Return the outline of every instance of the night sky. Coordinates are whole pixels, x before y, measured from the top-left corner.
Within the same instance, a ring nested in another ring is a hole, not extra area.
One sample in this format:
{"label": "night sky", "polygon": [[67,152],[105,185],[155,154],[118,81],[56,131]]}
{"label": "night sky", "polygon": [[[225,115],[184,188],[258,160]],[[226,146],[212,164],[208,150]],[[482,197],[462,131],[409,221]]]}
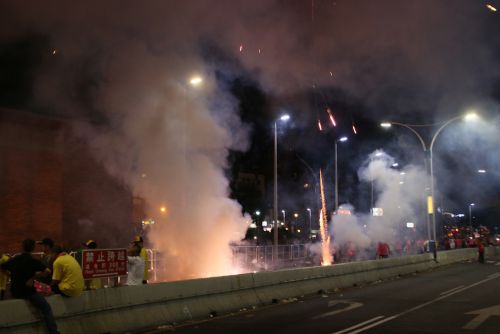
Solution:
{"label": "night sky", "polygon": [[[0,103],[4,107],[95,121],[112,132],[137,134],[131,127],[139,110],[165,108],[182,104],[188,93],[174,93],[192,73],[202,73],[210,83],[210,91],[202,102],[219,125],[230,134],[221,136],[226,155],[222,167],[230,182],[239,171],[265,174],[269,196],[272,190],[273,123],[283,112],[291,115],[291,122],[279,126],[279,165],[281,206],[288,210],[305,209],[310,201],[310,194],[303,184],[315,182],[305,163],[315,171],[324,168],[327,180],[328,202],[332,207],[333,143],[342,136],[349,136],[348,142],[339,144],[340,202],[349,202],[361,211],[369,211],[369,185],[360,181],[358,172],[373,151],[383,149],[403,166],[408,164],[423,165],[423,153],[417,138],[404,128],[380,129],[379,122],[388,120],[409,124],[435,124],[421,130],[427,139],[442,122],[474,108],[484,120],[470,128],[456,122],[445,129],[435,144],[435,174],[440,206],[454,212],[464,212],[469,202],[478,202],[478,208],[489,208],[499,195],[500,181],[499,163],[500,39],[500,16],[485,5],[500,6],[496,1],[442,0],[389,1],[350,0],[280,1],[213,1],[188,1],[88,1],[77,3],[61,1],[3,1],[0,5]],[[332,127],[327,108],[329,108],[338,126]],[[256,203],[242,203],[244,209],[253,210]],[[260,204],[269,208],[272,204],[268,197]],[[476,174],[479,168],[488,170],[485,175]],[[135,159],[141,162],[141,153],[136,153]],[[140,171],[131,169],[126,176]],[[116,163],[102,159],[105,165]],[[324,130],[319,132],[318,121]]]}

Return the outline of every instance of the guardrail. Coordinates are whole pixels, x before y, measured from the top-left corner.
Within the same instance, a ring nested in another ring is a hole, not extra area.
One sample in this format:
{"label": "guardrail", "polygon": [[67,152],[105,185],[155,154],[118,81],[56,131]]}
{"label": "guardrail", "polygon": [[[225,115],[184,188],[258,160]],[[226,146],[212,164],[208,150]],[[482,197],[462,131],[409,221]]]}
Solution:
{"label": "guardrail", "polygon": [[[68,298],[53,296],[47,298],[52,307],[61,333],[81,334],[98,333],[117,333],[135,331],[208,316],[214,312],[221,314],[243,308],[268,304],[276,300],[314,293],[321,290],[328,290],[347,287],[420,271],[424,271],[438,266],[477,258],[477,249],[461,249],[451,251],[439,252],[437,264],[432,258],[432,254],[425,254],[387,259],[345,263],[330,266],[301,268],[172,282],[86,291],[80,297]],[[25,300],[7,300],[0,303],[0,333],[22,334],[27,333],[44,333],[36,312]],[[488,247],[487,255],[497,252],[496,248]]]}

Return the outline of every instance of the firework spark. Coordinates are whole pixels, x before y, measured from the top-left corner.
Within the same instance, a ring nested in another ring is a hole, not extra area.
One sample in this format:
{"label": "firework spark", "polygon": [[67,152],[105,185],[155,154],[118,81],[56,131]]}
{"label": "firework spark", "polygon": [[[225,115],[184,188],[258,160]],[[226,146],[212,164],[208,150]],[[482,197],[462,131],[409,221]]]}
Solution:
{"label": "firework spark", "polygon": [[494,5],[488,4],[485,6],[490,10],[494,12],[498,11],[497,10],[496,7],[492,6]]}
{"label": "firework spark", "polygon": [[322,208],[320,211],[320,234],[322,239],[322,243],[321,247],[322,251],[322,257],[321,264],[324,266],[333,264],[333,259],[332,255],[330,251],[330,235],[329,235],[327,218],[326,209],[326,204],[324,192],[323,177],[322,171],[320,168],[320,185]]}
{"label": "firework spark", "polygon": [[318,120],[318,127],[321,132],[323,130],[322,125],[320,120]]}
{"label": "firework spark", "polygon": [[336,127],[336,123],[334,118],[333,116],[330,108],[327,108],[326,110],[329,115],[330,120],[333,126]]}
{"label": "firework spark", "polygon": [[356,134],[357,134],[357,130],[354,124],[352,126],[353,133]]}

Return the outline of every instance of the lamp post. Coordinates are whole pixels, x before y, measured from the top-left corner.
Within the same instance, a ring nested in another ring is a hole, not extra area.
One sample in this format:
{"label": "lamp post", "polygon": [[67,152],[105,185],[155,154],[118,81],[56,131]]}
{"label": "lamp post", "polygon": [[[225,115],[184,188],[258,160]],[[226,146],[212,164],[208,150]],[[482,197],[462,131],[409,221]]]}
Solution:
{"label": "lamp post", "polygon": [[[275,225],[274,232],[274,238],[273,257],[273,261],[276,263],[278,259],[278,227],[279,229],[278,222],[278,195],[277,172],[277,141],[278,135],[277,137],[278,130],[277,132],[278,119],[274,123],[274,204],[273,202],[274,210],[273,208]],[[290,115],[282,115],[278,120],[285,121],[290,119]]]}
{"label": "lamp post", "polygon": [[335,141],[335,212],[339,211],[338,210],[338,170],[337,151],[337,146],[338,142],[344,142],[348,140],[348,138],[344,136],[336,140]]}
{"label": "lamp post", "polygon": [[472,207],[476,204],[474,203],[470,203],[469,206],[469,225],[471,229],[472,232]]}
{"label": "lamp post", "polygon": [[[405,127],[415,134],[421,142],[425,157],[425,165],[427,171],[427,166],[429,166],[430,180],[430,190],[430,196],[427,197],[427,201],[428,215],[432,217],[433,237],[434,242],[436,242],[436,222],[434,208],[434,182],[433,159],[433,146],[438,136],[444,128],[453,122],[462,119],[469,120],[473,120],[477,118],[476,113],[470,113],[454,117],[443,123],[437,130],[432,137],[428,151],[426,145],[420,134],[413,127],[427,127],[431,125],[412,125],[395,122],[385,122],[380,124],[383,128],[388,128],[394,125]],[[437,248],[435,243],[434,250],[434,259],[437,259]],[[430,240],[430,225],[428,219],[428,236]]]}
{"label": "lamp post", "polygon": [[[371,172],[371,188],[370,211],[371,215],[373,215],[374,201],[374,187],[373,176]],[[376,152],[375,155],[377,157],[381,156],[383,154],[380,152]],[[373,157],[371,157],[370,160],[371,164],[373,161]]]}
{"label": "lamp post", "polygon": [[312,237],[312,218],[311,209],[309,208],[307,208],[308,213],[309,217],[309,238],[311,241]]}

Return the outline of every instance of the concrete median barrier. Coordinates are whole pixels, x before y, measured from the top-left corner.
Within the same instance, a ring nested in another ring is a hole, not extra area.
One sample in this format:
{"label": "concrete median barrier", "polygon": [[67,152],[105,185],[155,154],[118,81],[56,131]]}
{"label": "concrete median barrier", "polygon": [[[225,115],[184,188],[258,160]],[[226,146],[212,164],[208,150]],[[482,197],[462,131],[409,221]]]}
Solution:
{"label": "concrete median barrier", "polygon": [[[477,258],[477,250],[473,248],[448,251],[438,253],[438,262],[433,261],[432,254],[426,254],[377,260],[337,264],[332,266],[299,268],[268,272],[264,272],[136,286],[129,286],[88,291],[78,298],[64,298],[60,296],[52,296],[47,298],[52,307],[61,333],[81,334],[98,333],[125,333],[195,319],[199,319],[263,305],[294,297],[374,282],[397,276],[431,269],[439,266]],[[0,302],[0,333],[18,334],[31,333],[45,333],[37,312],[28,302],[21,300],[8,300]],[[487,250],[487,256],[497,254],[498,250],[490,246]]]}

